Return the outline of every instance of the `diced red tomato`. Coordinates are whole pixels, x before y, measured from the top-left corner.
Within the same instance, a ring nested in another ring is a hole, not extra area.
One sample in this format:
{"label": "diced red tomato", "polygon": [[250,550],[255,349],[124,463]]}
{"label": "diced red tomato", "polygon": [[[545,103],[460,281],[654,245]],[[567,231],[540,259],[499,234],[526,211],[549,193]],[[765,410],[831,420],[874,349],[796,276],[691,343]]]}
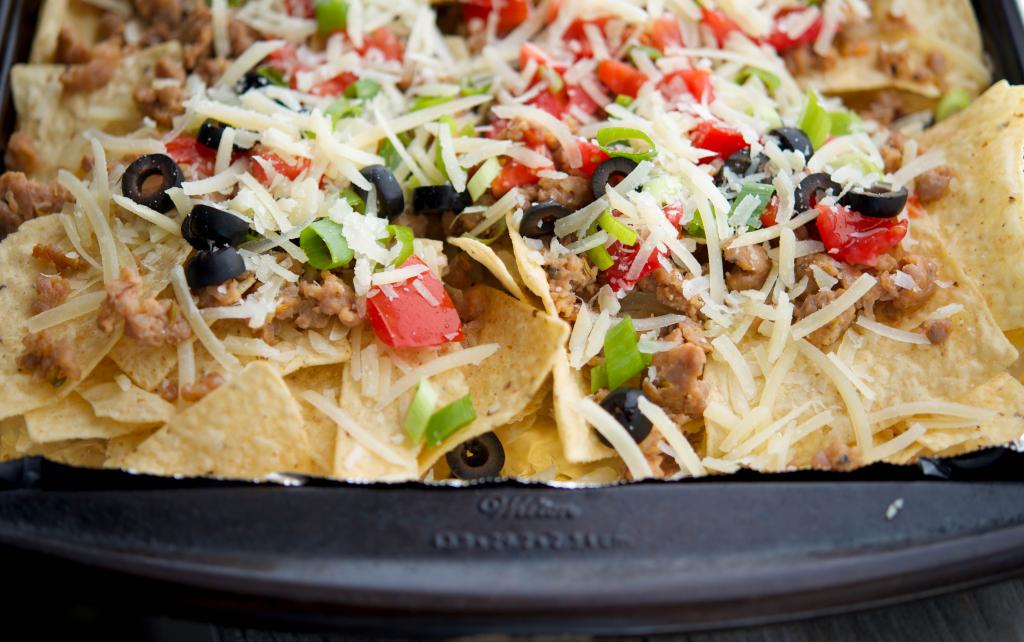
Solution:
{"label": "diced red tomato", "polygon": [[583,114],[592,115],[600,110],[600,105],[593,100],[588,93],[578,86],[574,85],[570,85],[566,89],[569,107],[577,107]]}
{"label": "diced red tomato", "polygon": [[[780,53],[806,43],[814,42],[820,34],[823,26],[823,18],[820,11],[817,7],[810,7],[806,9],[783,11],[776,18],[776,23],[773,31],[767,39],[767,43]],[[819,15],[806,31],[794,37],[781,30],[779,26],[779,20],[787,15],[791,15],[797,12],[814,12]]]}
{"label": "diced red tomato", "polygon": [[670,204],[663,207],[663,212],[666,217],[673,226],[678,229],[681,225],[685,214],[683,209],[678,205]]}
{"label": "diced red tomato", "polygon": [[401,40],[387,27],[379,27],[369,34],[364,36],[364,42],[362,47],[358,49],[360,55],[366,55],[369,51],[374,50],[378,51],[387,60],[397,61],[401,62],[404,58],[404,46]]}
{"label": "diced red tomato", "polygon": [[895,218],[885,219],[865,217],[845,207],[821,204],[817,206],[819,213],[816,225],[828,254],[834,258],[850,264],[875,265],[879,256],[896,246],[905,237],[908,230],[908,223]]}
{"label": "diced red tomato", "polygon": [[[378,291],[366,299],[366,316],[379,339],[389,346],[400,348],[414,348],[438,345],[463,339],[462,322],[442,282],[428,270],[405,281],[391,286],[396,296],[390,299],[383,291]],[[418,279],[436,301],[436,305],[423,297],[413,284]],[[412,256],[400,267],[410,267],[416,265],[425,265],[419,258]]]}
{"label": "diced red tomato", "polygon": [[582,164],[579,169],[580,173],[590,177],[599,165],[611,157],[605,152],[594,142],[586,140],[580,139],[578,144],[582,159]]}
{"label": "diced red tomato", "polygon": [[697,147],[714,152],[718,158],[724,159],[747,146],[742,134],[737,130],[723,123],[715,121],[702,121],[692,133],[692,142]]}
{"label": "diced red tomato", "polygon": [[493,195],[499,198],[513,188],[537,183],[539,179],[536,168],[528,167],[510,159],[502,167],[500,174],[494,180],[491,185],[491,190]]}
{"label": "diced red tomato", "polygon": [[762,213],[760,219],[762,228],[775,226],[777,222],[776,218],[778,210],[778,200],[777,196],[773,196],[763,212]]}
{"label": "diced red tomato", "polygon": [[551,65],[548,56],[542,50],[532,43],[525,43],[520,47],[519,58],[519,66],[520,70],[525,69],[528,65],[530,60],[534,60],[538,67],[547,65]]}
{"label": "diced red tomato", "polygon": [[677,19],[670,15],[665,15],[655,20],[652,25],[648,37],[650,45],[663,52],[663,53],[671,49],[682,48],[684,44]]}
{"label": "diced red tomato", "polygon": [[675,102],[681,95],[690,94],[696,101],[710,103],[714,101],[714,94],[710,70],[698,68],[692,68],[677,71],[666,75],[659,84],[659,88],[666,100]]}
{"label": "diced red tomato", "polygon": [[720,11],[702,7],[702,22],[711,30],[720,46],[726,41],[731,33],[735,31],[739,31],[740,27],[730,18]]}
{"label": "diced red tomato", "polygon": [[554,22],[557,18],[561,9],[562,0],[552,0],[549,4],[548,11],[548,15],[546,16],[546,20],[548,24]]}
{"label": "diced red tomato", "polygon": [[568,108],[568,100],[563,92],[553,93],[549,91],[542,91],[529,101],[528,104],[543,110],[559,119]]}
{"label": "diced red tomato", "polygon": [[310,166],[310,160],[302,158],[296,159],[295,163],[289,163],[272,151],[257,144],[251,152],[252,161],[249,170],[254,178],[266,185],[272,181],[272,176],[268,176],[262,164],[255,160],[256,157],[262,158],[270,163],[276,172],[289,180],[293,180]]}
{"label": "diced red tomato", "polygon": [[[634,260],[642,244],[639,241],[632,246],[625,246],[620,242],[616,242],[608,247],[608,251],[614,262],[613,266],[607,270],[600,272],[599,278],[616,292],[620,292],[631,289],[642,279],[660,266],[663,258],[667,260],[664,252],[656,249],[650,256],[636,277],[631,279],[627,277]],[[677,228],[681,225],[684,214],[682,208],[676,205],[668,205],[662,209],[666,217],[673,226]]]}
{"label": "diced red tomato", "polygon": [[[309,93],[313,95],[330,97],[339,96],[344,93],[348,86],[355,82],[358,78],[355,74],[348,72],[344,72],[340,75],[316,85],[309,89]],[[294,76],[291,84],[295,83]]]}
{"label": "diced red tomato", "polygon": [[644,84],[648,80],[647,76],[635,68],[625,63],[610,59],[604,59],[599,63],[597,71],[599,80],[609,88],[613,94],[627,95],[635,98]]}
{"label": "diced red tomato", "polygon": [[182,134],[166,143],[167,154],[180,166],[190,166],[193,174],[197,179],[211,176],[214,172],[216,157],[216,151],[198,143],[196,137],[190,134]]}
{"label": "diced red tomato", "polygon": [[314,0],[285,0],[284,4],[286,10],[289,15],[297,17],[310,19],[315,17],[315,11]]}
{"label": "diced red tomato", "polygon": [[[498,19],[497,28],[500,35],[509,32],[527,19],[530,13],[530,7],[529,0],[472,0],[463,3],[463,17],[467,22],[472,19],[487,20],[496,4],[498,8]],[[559,9],[555,8],[556,16]]]}

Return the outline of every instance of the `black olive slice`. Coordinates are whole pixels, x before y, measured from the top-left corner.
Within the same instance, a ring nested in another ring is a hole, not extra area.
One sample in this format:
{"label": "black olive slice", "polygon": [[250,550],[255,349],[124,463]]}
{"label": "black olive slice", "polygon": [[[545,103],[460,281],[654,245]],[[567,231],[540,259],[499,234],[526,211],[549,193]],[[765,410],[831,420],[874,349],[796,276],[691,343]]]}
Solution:
{"label": "black olive slice", "polygon": [[197,204],[182,223],[182,235],[193,247],[199,250],[204,250],[212,246],[236,246],[244,242],[249,231],[249,225],[247,221],[226,211],[204,204]]}
{"label": "black olive slice", "polygon": [[802,180],[795,193],[795,207],[799,213],[815,207],[818,201],[825,196],[830,190],[834,196],[839,195],[843,187],[833,180],[829,174],[825,173],[810,174]]}
{"label": "black olive slice", "polygon": [[[167,191],[172,188],[181,186],[184,178],[180,168],[171,157],[164,154],[150,154],[138,158],[129,165],[122,176],[122,191],[126,197],[139,204],[165,214],[175,207]],[[159,185],[146,185],[150,178],[160,175],[161,179]]]}
{"label": "black olive slice", "polygon": [[591,186],[595,199],[602,197],[606,192],[606,188],[615,176],[620,180],[630,173],[637,167],[638,163],[630,159],[622,157],[612,157],[600,164],[593,173],[591,180]]}
{"label": "black olive slice", "polygon": [[243,94],[251,90],[268,86],[270,82],[269,78],[259,73],[255,69],[246,73],[239,81],[236,87],[238,93]]}
{"label": "black olive slice", "polygon": [[770,131],[768,135],[777,139],[779,147],[784,151],[795,151],[801,153],[805,159],[810,159],[814,152],[814,148],[809,138],[804,131],[798,128],[790,127],[780,127]]}
{"label": "black olive slice", "polygon": [[498,438],[493,432],[489,432],[464,442],[446,454],[446,460],[455,478],[466,480],[493,478],[499,476],[505,462],[505,454],[503,446]]}
{"label": "black olive slice", "polygon": [[[402,189],[392,171],[383,165],[373,165],[363,168],[360,173],[376,188],[378,210],[384,218],[392,218],[402,213],[405,208],[405,201]],[[365,202],[368,196],[368,192],[358,187],[354,187],[355,191]]]}
{"label": "black olive slice", "polygon": [[470,203],[470,198],[467,192],[458,192],[449,184],[433,186],[425,186],[414,188],[412,196],[413,204],[412,209],[415,214],[441,214],[448,212],[461,213]]}
{"label": "black olive slice", "polygon": [[243,260],[239,253],[233,248],[231,246],[199,251],[190,258],[184,268],[187,282],[190,288],[195,289],[223,283],[245,272],[246,268]]}
{"label": "black olive slice", "polygon": [[[635,388],[619,388],[607,395],[600,405],[624,427],[636,443],[640,443],[650,434],[652,427],[651,421],[641,412],[638,406],[638,401],[643,394],[642,390]],[[602,435],[598,433],[599,438],[604,444],[611,446]]]}
{"label": "black olive slice", "polygon": [[201,125],[197,135],[197,142],[216,151],[219,147],[223,133],[226,127],[225,124],[213,119],[207,119]]}
{"label": "black olive slice", "polygon": [[554,234],[554,226],[556,221],[570,214],[571,210],[555,200],[550,200],[534,204],[526,210],[520,224],[519,231],[523,236],[531,238],[540,238]]}
{"label": "black olive slice", "polygon": [[[750,153],[750,148],[745,148],[734,153],[727,158],[724,163],[724,168],[727,168],[733,173],[740,177],[759,172],[763,169],[768,160],[767,156],[760,153],[752,159]],[[721,185],[725,179],[724,169],[716,177],[717,184]]]}
{"label": "black olive slice", "polygon": [[876,183],[869,188],[856,187],[847,192],[839,201],[844,205],[864,216],[875,218],[892,218],[900,214],[906,205],[908,198],[908,190],[902,187],[898,188],[888,183]]}

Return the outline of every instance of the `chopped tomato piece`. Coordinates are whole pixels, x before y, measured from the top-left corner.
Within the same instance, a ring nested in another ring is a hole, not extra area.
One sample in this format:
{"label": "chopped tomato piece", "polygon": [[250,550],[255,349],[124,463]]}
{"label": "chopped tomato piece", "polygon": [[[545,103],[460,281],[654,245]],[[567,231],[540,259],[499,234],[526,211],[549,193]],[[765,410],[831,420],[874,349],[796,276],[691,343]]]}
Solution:
{"label": "chopped tomato piece", "polygon": [[373,50],[379,51],[382,56],[387,60],[397,61],[401,62],[404,58],[404,46],[402,42],[391,30],[386,27],[380,27],[364,37],[364,42],[363,47],[358,50],[361,55],[365,55],[368,51]]}
{"label": "chopped tomato piece", "polygon": [[714,152],[718,158],[724,159],[747,146],[742,134],[737,130],[723,123],[714,121],[702,121],[692,133],[693,144],[697,147]]}
{"label": "chopped tomato piece", "polygon": [[531,60],[535,61],[538,68],[542,66],[551,66],[550,60],[546,54],[534,44],[530,43],[525,43],[520,47],[519,58],[519,69],[522,70],[526,68]]}
{"label": "chopped tomato piece", "polygon": [[763,212],[762,213],[760,219],[762,228],[775,226],[777,222],[776,218],[778,210],[778,200],[777,196],[773,196]]}
{"label": "chopped tomato piece", "polygon": [[[400,283],[391,284],[390,288],[393,292],[393,298],[389,298],[389,293],[379,290],[366,299],[366,316],[379,339],[389,346],[400,348],[414,348],[438,345],[463,339],[462,322],[442,282],[431,272],[427,270]],[[412,256],[400,267],[426,266],[419,258]],[[436,301],[428,301],[414,284],[418,280]]]}
{"label": "chopped tomato piece", "polygon": [[611,157],[595,143],[587,140],[579,139],[578,144],[582,159],[582,164],[579,169],[580,173],[590,177],[600,164],[609,159]]}
{"label": "chopped tomato piece", "polygon": [[685,214],[682,208],[679,205],[671,204],[663,207],[663,213],[669,221],[675,228],[679,228],[681,225]]}
{"label": "chopped tomato piece", "polygon": [[195,177],[199,178],[212,176],[215,168],[216,151],[198,143],[196,137],[190,134],[182,134],[166,143],[167,154],[180,166],[190,166]]}
{"label": "chopped tomato piece", "polygon": [[720,11],[702,7],[702,21],[713,33],[719,45],[723,45],[731,33],[740,30],[739,26],[730,18]]}
{"label": "chopped tomato piece", "polygon": [[665,15],[655,20],[652,25],[649,35],[649,41],[652,46],[663,52],[676,48],[682,48],[684,44],[677,19],[673,16],[669,15]]}
{"label": "chopped tomato piece", "polygon": [[583,113],[587,115],[592,115],[600,110],[600,105],[593,100],[588,93],[578,86],[571,85],[566,88],[566,92],[568,101],[568,107],[576,107]]}
{"label": "chopped tomato piece", "polygon": [[[629,271],[643,242],[638,241],[633,246],[625,246],[620,242],[615,242],[607,248],[609,253],[615,264],[607,270],[600,272],[599,277],[603,283],[607,284],[616,292],[630,290],[642,279],[659,267],[663,260],[668,260],[663,250],[656,249],[650,256],[635,278],[628,278]],[[668,205],[663,208],[664,215],[674,227],[678,228],[681,224],[684,214],[682,208],[676,205]]]}
{"label": "chopped tomato piece", "polygon": [[542,91],[530,100],[528,104],[543,110],[560,119],[568,107],[568,100],[563,92],[553,93],[549,91]]}
{"label": "chopped tomato piece", "polygon": [[[526,20],[530,13],[529,0],[472,0],[463,4],[463,15],[465,22],[474,19],[487,20],[490,14],[494,9],[494,4],[498,5],[498,17],[497,28],[500,35],[509,32]],[[555,8],[556,16],[559,9]]]}
{"label": "chopped tomato piece", "polygon": [[614,94],[628,95],[635,98],[644,84],[648,80],[647,76],[635,68],[625,63],[610,59],[604,59],[599,63],[597,71],[598,77]]}
{"label": "chopped tomato piece", "polygon": [[[309,89],[309,93],[313,95],[330,97],[342,95],[347,88],[359,78],[354,74],[349,72],[344,72],[340,75],[316,85]],[[294,84],[294,78],[292,82]]]}
{"label": "chopped tomato piece", "polygon": [[[784,11],[777,16],[775,26],[767,41],[776,51],[783,52],[803,44],[813,42],[818,38],[823,27],[823,18],[820,11],[817,7],[809,7],[808,9]],[[780,19],[798,12],[815,12],[818,16],[803,33],[793,36],[780,28]]]}
{"label": "chopped tomato piece", "polygon": [[310,166],[310,160],[302,158],[296,159],[295,163],[289,163],[274,152],[258,145],[251,152],[252,161],[249,170],[253,177],[265,185],[272,181],[272,175],[268,175],[262,164],[256,160],[257,157],[269,162],[275,171],[289,180],[293,180]]}
{"label": "chopped tomato piece", "polygon": [[894,248],[907,235],[908,223],[894,218],[886,219],[865,217],[845,207],[820,204],[816,206],[819,212],[816,225],[828,254],[834,258],[850,264],[875,265],[879,256]]}
{"label": "chopped tomato piece", "polygon": [[710,70],[694,68],[677,71],[666,75],[658,86],[667,101],[676,101],[681,95],[690,94],[696,101],[711,103],[714,99],[714,94]]}
{"label": "chopped tomato piece", "polygon": [[501,197],[510,190],[514,188],[537,183],[539,179],[536,168],[528,167],[510,159],[502,167],[500,174],[494,180],[491,185],[491,190],[494,196]]}

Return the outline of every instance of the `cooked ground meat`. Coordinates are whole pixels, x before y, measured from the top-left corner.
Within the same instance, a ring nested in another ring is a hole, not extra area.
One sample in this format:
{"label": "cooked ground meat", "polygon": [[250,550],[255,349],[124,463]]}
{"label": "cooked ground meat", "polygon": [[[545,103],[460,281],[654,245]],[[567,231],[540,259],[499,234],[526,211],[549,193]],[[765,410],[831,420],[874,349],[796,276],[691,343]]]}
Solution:
{"label": "cooked ground meat", "polygon": [[[846,309],[841,315],[807,336],[807,340],[821,349],[826,350],[841,338],[845,332],[853,323],[856,317],[856,306]],[[841,288],[836,290],[824,291],[805,297],[801,303],[794,310],[794,316],[796,320],[802,319],[823,308],[840,296],[846,290]]]}
{"label": "cooked ground meat", "polygon": [[140,87],[135,89],[133,93],[133,100],[141,112],[157,123],[160,127],[167,128],[172,127],[174,117],[185,112],[183,104],[185,97],[185,92],[183,87],[179,85],[154,87]]}
{"label": "cooked ground meat", "polygon": [[[932,258],[911,254],[897,260],[894,265],[877,274],[878,283],[871,293],[877,295],[873,311],[891,317],[919,309],[931,298],[936,288],[935,283],[938,273],[938,265]],[[916,285],[914,289],[903,288],[896,284],[896,274],[898,270],[911,277]]]}
{"label": "cooked ground meat", "polygon": [[413,232],[416,238],[427,238],[431,221],[431,217],[423,214],[414,214],[410,212],[403,212],[392,220],[393,224],[409,227]]}
{"label": "cooked ground meat", "polygon": [[245,273],[222,284],[209,286],[196,290],[192,293],[197,297],[197,307],[202,308],[231,306],[239,302],[244,294],[244,290],[240,289],[241,281],[248,278],[249,273]]}
{"label": "cooked ground meat", "polygon": [[70,282],[60,275],[39,274],[36,279],[35,285],[36,291],[36,298],[32,305],[33,312],[37,314],[45,311],[64,303],[71,291]]}
{"label": "cooked ground meat", "polygon": [[90,47],[85,43],[68,27],[63,27],[58,34],[54,55],[54,62],[58,64],[81,64],[89,61],[91,52]]}
{"label": "cooked ground meat", "polygon": [[253,44],[260,39],[260,34],[245,23],[233,18],[228,22],[228,33],[232,56],[236,57],[242,54]]}
{"label": "cooked ground meat", "polygon": [[122,16],[108,11],[105,11],[101,17],[99,22],[97,34],[100,40],[105,40],[112,39],[123,40],[126,21]]}
{"label": "cooked ground meat", "polygon": [[861,115],[865,117],[876,121],[884,126],[888,126],[903,114],[903,99],[898,93],[890,91],[880,91],[866,110],[861,110]]}
{"label": "cooked ground meat", "polygon": [[32,255],[35,259],[52,264],[56,269],[59,274],[64,275],[72,274],[82,269],[85,265],[85,261],[75,254],[71,256],[54,244],[38,244],[33,247]]}
{"label": "cooked ground meat", "polygon": [[885,73],[895,78],[924,83],[933,83],[941,87],[945,86],[945,74],[947,67],[945,58],[939,51],[930,52],[922,61],[911,55],[911,49],[904,47],[893,48],[884,46],[879,48],[876,60],[877,67]]}
{"label": "cooked ground meat", "polygon": [[536,185],[536,192],[534,198],[534,202],[553,200],[574,211],[581,208],[594,200],[590,180],[584,177],[571,175],[563,179],[541,178]]}
{"label": "cooked ground meat", "polygon": [[723,252],[724,260],[734,266],[727,271],[725,278],[726,283],[730,290],[755,290],[762,287],[770,272],[772,263],[765,249],[759,245],[751,245],[734,248],[727,243]]}
{"label": "cooked ground meat", "polygon": [[927,320],[918,326],[915,331],[925,335],[931,344],[935,345],[939,345],[945,342],[949,337],[953,329],[953,323],[948,319],[938,319],[936,320]]}
{"label": "cooked ground meat", "polygon": [[154,346],[175,345],[191,336],[191,329],[173,300],[150,298],[143,298],[142,282],[138,275],[123,267],[119,279],[106,285],[107,296],[102,305],[97,321],[100,328],[109,333],[115,329],[119,318],[123,318],[125,335],[144,345]]}
{"label": "cooked ground meat", "polygon": [[38,333],[26,335],[22,340],[24,350],[17,358],[16,363],[19,370],[31,372],[35,377],[47,381],[56,388],[69,379],[77,379],[81,373],[75,361],[73,350],[65,340],[54,336],[45,330]]}
{"label": "cooked ground meat", "polygon": [[0,239],[13,232],[25,221],[41,215],[57,212],[71,199],[70,193],[55,181],[44,183],[28,179],[24,173],[8,171],[0,175]]}
{"label": "cooked ground meat", "polygon": [[675,311],[694,319],[700,319],[699,310],[702,306],[702,301],[696,296],[688,300],[684,293],[684,279],[681,272],[673,266],[669,268],[663,266],[656,269],[638,282],[637,287],[640,291],[655,293],[658,302]]}
{"label": "cooked ground meat", "polygon": [[856,469],[862,465],[862,456],[859,448],[849,446],[839,441],[833,441],[823,450],[818,452],[812,459],[812,465],[815,469],[844,472]]}
{"label": "cooked ground meat", "polygon": [[451,287],[460,290],[465,290],[487,279],[488,272],[481,264],[462,252],[458,252],[452,257],[449,271],[445,278],[445,283]]}
{"label": "cooked ground meat", "polygon": [[689,318],[687,318],[680,322],[665,335],[661,339],[671,341],[682,339],[685,343],[694,344],[701,348],[706,354],[711,354],[713,349],[710,341],[705,335],[703,327],[697,322]]}
{"label": "cooked ground meat", "polygon": [[928,204],[936,201],[949,194],[951,181],[955,175],[954,171],[948,166],[941,166],[920,174],[915,182],[915,192],[919,199],[924,204]]}
{"label": "cooked ground meat", "polygon": [[360,318],[356,309],[356,297],[351,288],[331,272],[325,271],[320,274],[322,282],[302,280],[297,287],[298,305],[294,304],[290,293],[285,315],[278,315],[278,318],[290,318],[294,316],[296,328],[304,329],[321,329],[327,326],[332,317],[337,317],[345,326],[354,327],[360,323]]}
{"label": "cooked ground meat", "polygon": [[790,73],[797,75],[803,75],[815,71],[820,71],[832,69],[838,60],[837,51],[831,50],[822,56],[815,52],[812,43],[805,43],[788,50],[783,54],[783,58]]}
{"label": "cooked ground meat", "polygon": [[27,133],[20,131],[16,131],[9,138],[6,151],[4,155],[4,163],[7,170],[33,173],[39,164],[39,154],[33,138]]}
{"label": "cooked ground meat", "polygon": [[461,296],[457,297],[455,303],[461,320],[465,323],[473,321],[479,318],[487,310],[488,299],[485,291],[482,286],[473,286],[461,292]]}
{"label": "cooked ground meat", "polygon": [[183,401],[197,402],[224,383],[223,377],[216,373],[207,373],[191,384],[185,386],[179,391],[177,380],[169,378],[164,379],[158,386],[158,394],[166,401],[173,403],[180,397]]}
{"label": "cooked ground meat", "polygon": [[117,40],[111,39],[99,43],[90,49],[88,61],[72,65],[61,75],[60,80],[65,93],[92,92],[107,85],[116,71],[122,57],[122,45]]}
{"label": "cooked ground meat", "polygon": [[596,284],[597,270],[587,261],[577,255],[570,255],[549,260],[544,267],[547,274],[552,298],[558,313],[562,318],[571,321],[575,320],[579,307],[579,298],[588,299],[596,294],[597,288]]}
{"label": "cooked ground meat", "polygon": [[683,424],[691,418],[701,416],[708,403],[709,385],[701,379],[707,358],[705,351],[700,346],[690,343],[685,343],[668,351],[653,354],[652,365],[656,370],[655,380],[645,379],[642,385],[645,395],[662,408],[679,424]]}
{"label": "cooked ground meat", "polygon": [[136,13],[146,22],[152,25],[161,25],[172,28],[178,25],[183,17],[185,3],[181,0],[133,0]]}
{"label": "cooked ground meat", "polygon": [[890,173],[896,172],[902,165],[903,161],[905,141],[905,136],[898,132],[892,130],[885,142],[879,150],[883,159],[885,172]]}
{"label": "cooked ground meat", "polygon": [[199,3],[188,15],[182,24],[177,34],[184,46],[183,51],[183,57],[186,69],[193,70],[202,60],[212,57],[213,51],[212,15],[204,3]]}

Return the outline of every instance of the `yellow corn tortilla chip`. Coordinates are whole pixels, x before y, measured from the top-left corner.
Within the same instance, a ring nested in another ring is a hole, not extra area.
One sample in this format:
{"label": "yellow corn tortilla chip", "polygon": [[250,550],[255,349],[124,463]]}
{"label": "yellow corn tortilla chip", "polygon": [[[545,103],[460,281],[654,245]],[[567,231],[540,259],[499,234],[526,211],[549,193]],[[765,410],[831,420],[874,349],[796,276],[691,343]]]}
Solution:
{"label": "yellow corn tortilla chip", "polygon": [[304,427],[311,452],[311,459],[307,473],[326,477],[333,474],[338,427],[332,420],[308,404],[301,401],[301,395],[307,391],[336,391],[340,385],[344,367],[339,365],[328,365],[301,369],[289,375],[286,381],[294,397],[300,400],[301,411],[304,419]]}
{"label": "yellow corn tortilla chip", "polygon": [[532,249],[528,246],[525,238],[518,232],[518,228],[513,221],[513,211],[506,215],[507,231],[514,254],[518,272],[526,288],[540,299],[544,309],[550,314],[557,316],[557,310],[551,295],[546,272],[543,266],[543,257],[540,252]]}
{"label": "yellow corn tortilla chip", "polygon": [[1024,245],[1024,127],[1024,87],[1013,87],[1001,81],[990,89],[966,110],[926,131],[921,140],[927,148],[942,150],[950,167],[957,172],[949,194],[939,201],[928,205],[928,212],[948,230],[949,251],[978,284],[1000,326],[1007,331],[1024,327],[1024,266],[1018,256]]}
{"label": "yellow corn tortilla chip", "polygon": [[110,352],[109,357],[118,367],[125,374],[139,387],[148,391],[153,391],[170,375],[177,365],[177,351],[175,346],[166,345],[156,346],[142,345],[129,337],[122,337]]}
{"label": "yellow corn tortilla chip", "polygon": [[510,269],[494,250],[489,246],[476,239],[468,237],[449,237],[448,242],[452,245],[464,251],[473,259],[484,266],[501,284],[507,291],[521,301],[529,302],[528,297],[523,291]]}
{"label": "yellow corn tortilla chip", "polygon": [[[949,88],[965,88],[972,96],[980,94],[990,83],[991,72],[986,63],[977,22],[969,0],[947,0],[940,2],[925,0],[873,0],[872,5],[872,19],[864,23],[851,25],[840,36],[846,43],[836,58],[823,70],[802,74],[797,78],[805,85],[832,94],[869,93],[893,88],[908,96],[923,99],[915,106],[924,108],[935,103]],[[910,69],[928,69],[929,57],[941,56],[945,70],[941,81],[929,75],[919,78],[898,77],[891,68],[883,68],[878,61],[879,53],[886,50],[899,51],[905,56]],[[897,3],[905,18],[895,19]]]}
{"label": "yellow corn tortilla chip", "polygon": [[255,362],[248,365],[236,376],[178,415],[124,459],[124,468],[150,473],[169,475],[204,475],[234,478],[258,478],[270,473],[296,471],[310,458],[309,445],[302,427],[302,412],[277,369],[267,363]]}
{"label": "yellow corn tortilla chip", "polygon": [[97,417],[106,418],[123,423],[159,425],[168,422],[176,412],[175,406],[157,395],[132,385],[126,390],[116,383],[103,383],[79,389],[78,394],[88,402]]}
{"label": "yellow corn tortilla chip", "polygon": [[35,244],[61,244],[66,237],[57,215],[51,215],[27,221],[16,232],[0,242],[0,382],[0,418],[21,414],[40,407],[69,393],[96,367],[120,337],[120,330],[106,335],[96,325],[96,311],[49,330],[51,334],[64,340],[72,348],[80,373],[80,381],[68,381],[57,388],[27,372],[20,372],[16,362],[23,349],[22,339],[28,334],[26,323],[32,315],[31,305],[35,297],[35,280],[40,271],[30,268],[40,264],[30,255]]}
{"label": "yellow corn tortilla chip", "polygon": [[106,442],[105,459],[103,463],[103,467],[108,468],[124,468],[124,459],[130,455],[140,444],[155,433],[157,429],[147,429],[134,433],[112,438]]}
{"label": "yellow corn tortilla chip", "polygon": [[25,453],[26,456],[42,456],[52,461],[72,466],[92,468],[101,468],[105,460],[105,450],[106,442],[101,439],[82,439],[30,445]]}
{"label": "yellow corn tortilla chip", "polygon": [[25,455],[18,449],[18,444],[27,440],[27,430],[23,416],[15,416],[0,420],[0,462],[8,461],[20,458]]}
{"label": "yellow corn tortilla chip", "polygon": [[107,85],[95,91],[65,95],[59,79],[65,68],[61,65],[37,64],[14,65],[10,75],[15,107],[18,115],[17,129],[30,135],[39,149],[47,152],[40,155],[40,162],[33,174],[34,178],[47,179],[55,177],[60,167],[74,172],[80,167],[82,156],[89,151],[89,142],[82,134],[92,127],[110,134],[127,134],[137,128],[143,116],[138,110],[132,96],[135,88],[149,83],[154,77],[153,68],[157,60],[165,56],[181,59],[181,45],[175,41],[150,48],[124,58],[113,78]]}
{"label": "yellow corn tortilla chip", "polygon": [[36,30],[32,45],[29,62],[35,63],[52,62],[59,32],[64,27],[69,28],[78,38],[91,45],[98,41],[99,24],[103,11],[94,5],[78,0],[45,0],[39,14]]}
{"label": "yellow corn tortilla chip", "polygon": [[939,456],[953,456],[970,452],[986,447],[1006,445],[1024,438],[1024,384],[1008,374],[1002,373],[960,400],[964,404],[996,410],[997,415],[992,419],[982,424],[977,431],[973,431],[972,438],[940,451],[932,451]]}
{"label": "yellow corn tortilla chip", "polygon": [[569,327],[561,320],[496,290],[484,288],[489,303],[479,319],[479,334],[474,338],[477,344],[498,343],[500,347],[498,351],[478,365],[466,368],[464,372],[477,414],[476,421],[462,429],[438,446],[426,449],[418,458],[421,474],[449,450],[466,440],[491,431],[516,417],[545,382],[568,338]]}
{"label": "yellow corn tortilla chip", "polygon": [[72,393],[65,398],[52,402],[41,408],[25,413],[25,419],[29,438],[35,443],[47,443],[75,439],[106,439],[136,432],[147,427],[143,425],[119,422],[107,417],[98,417],[88,402],[77,393]]}
{"label": "yellow corn tortilla chip", "polygon": [[567,352],[563,348],[557,356],[552,373],[553,383],[553,409],[566,460],[572,463],[587,463],[615,456],[614,451],[600,442],[595,431],[591,429],[589,425],[576,408],[577,402],[589,394],[589,383],[585,380],[582,372],[571,367]]}

